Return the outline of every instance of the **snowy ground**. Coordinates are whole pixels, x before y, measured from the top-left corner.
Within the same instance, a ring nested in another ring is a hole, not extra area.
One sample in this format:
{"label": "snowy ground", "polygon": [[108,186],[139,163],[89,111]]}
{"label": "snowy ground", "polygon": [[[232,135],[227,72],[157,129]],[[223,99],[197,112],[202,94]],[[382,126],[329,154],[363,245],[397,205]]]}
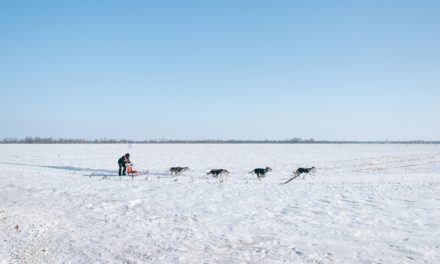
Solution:
{"label": "snowy ground", "polygon": [[[440,263],[440,145],[202,145],[120,145],[0,145],[0,263],[343,263]],[[132,178],[117,176],[117,159],[128,151],[138,170],[150,169],[148,180],[143,176]],[[318,168],[314,178],[296,179],[286,185],[281,184],[289,179],[295,168],[312,166]],[[214,168],[224,168],[230,171],[228,181],[220,184],[218,179],[208,178],[205,173]],[[262,182],[247,172],[253,168],[271,166],[273,170]],[[173,166],[189,166],[191,170],[184,173],[176,183],[166,170]]]}

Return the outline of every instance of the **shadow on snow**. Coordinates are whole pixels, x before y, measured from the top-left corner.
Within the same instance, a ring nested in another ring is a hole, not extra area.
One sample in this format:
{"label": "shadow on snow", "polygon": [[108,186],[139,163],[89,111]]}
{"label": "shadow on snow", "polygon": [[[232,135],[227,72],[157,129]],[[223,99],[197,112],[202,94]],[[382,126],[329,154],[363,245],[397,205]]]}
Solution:
{"label": "shadow on snow", "polygon": [[107,173],[113,173],[118,170],[117,169],[113,170],[107,170],[92,168],[77,167],[69,166],[52,166],[44,165],[28,164],[20,163],[4,162],[0,162],[0,163],[4,164],[17,165],[26,166],[37,167],[46,168],[57,169],[75,171],[97,171]]}

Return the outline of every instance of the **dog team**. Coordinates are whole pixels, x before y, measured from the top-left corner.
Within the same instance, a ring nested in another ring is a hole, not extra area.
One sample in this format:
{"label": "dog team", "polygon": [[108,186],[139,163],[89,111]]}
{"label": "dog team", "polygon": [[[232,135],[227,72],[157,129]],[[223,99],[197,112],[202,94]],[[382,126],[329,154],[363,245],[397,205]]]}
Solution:
{"label": "dog team", "polygon": [[[316,170],[314,166],[310,168],[299,168],[294,172],[293,177],[283,184],[286,184],[303,174],[303,180],[308,175],[313,178],[312,176]],[[118,160],[119,170],[119,176],[126,175],[126,164],[131,162],[129,159],[131,154],[127,153]],[[272,168],[266,167],[265,169],[261,168],[257,168],[249,172],[249,173],[257,175],[257,178],[260,180],[265,177],[267,173],[272,171]],[[224,175],[228,176],[229,171],[225,169],[213,169],[206,174],[211,175],[216,178],[221,177]],[[177,176],[181,175],[185,171],[191,169],[188,167],[171,167],[169,170],[172,176]],[[122,174],[120,173],[123,169]]]}

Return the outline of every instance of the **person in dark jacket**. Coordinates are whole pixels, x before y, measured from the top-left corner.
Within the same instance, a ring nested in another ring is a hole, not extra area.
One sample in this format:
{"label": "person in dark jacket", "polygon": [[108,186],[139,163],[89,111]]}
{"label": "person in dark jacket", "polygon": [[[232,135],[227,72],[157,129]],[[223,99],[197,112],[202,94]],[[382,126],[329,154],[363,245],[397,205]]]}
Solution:
{"label": "person in dark jacket", "polygon": [[126,175],[126,165],[124,164],[129,163],[131,163],[129,159],[130,155],[131,154],[127,153],[118,160],[119,170],[119,176],[121,176],[121,169],[123,168],[123,173],[122,175]]}

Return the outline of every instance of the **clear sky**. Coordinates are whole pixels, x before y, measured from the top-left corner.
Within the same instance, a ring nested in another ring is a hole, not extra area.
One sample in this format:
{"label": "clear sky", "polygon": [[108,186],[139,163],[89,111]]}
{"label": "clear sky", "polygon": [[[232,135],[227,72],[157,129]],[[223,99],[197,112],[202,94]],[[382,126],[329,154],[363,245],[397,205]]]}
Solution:
{"label": "clear sky", "polygon": [[28,136],[75,138],[108,138],[142,140],[163,138],[174,139],[257,139],[313,138],[317,140],[440,140],[440,1],[253,1],[223,1],[1,1],[0,6],[0,87],[1,95],[0,138],[8,137],[21,138]]}

